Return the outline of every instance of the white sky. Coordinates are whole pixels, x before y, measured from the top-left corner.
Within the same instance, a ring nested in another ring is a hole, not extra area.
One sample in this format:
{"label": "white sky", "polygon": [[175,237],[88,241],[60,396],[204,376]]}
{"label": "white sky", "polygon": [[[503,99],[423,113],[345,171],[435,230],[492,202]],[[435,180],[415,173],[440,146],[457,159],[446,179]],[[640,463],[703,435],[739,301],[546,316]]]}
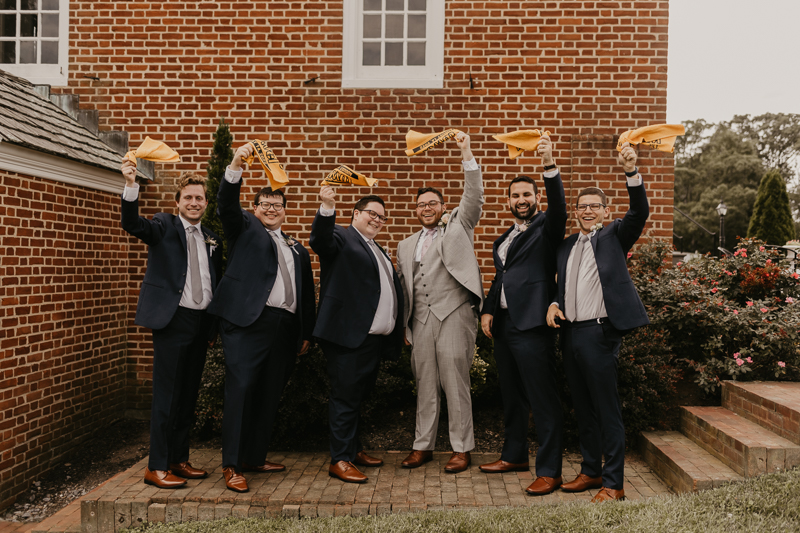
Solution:
{"label": "white sky", "polygon": [[669,0],[670,21],[669,35],[668,94],[667,121],[672,123],[703,118],[709,122],[729,121],[736,114],[758,115],[766,112],[800,113],[800,0]]}

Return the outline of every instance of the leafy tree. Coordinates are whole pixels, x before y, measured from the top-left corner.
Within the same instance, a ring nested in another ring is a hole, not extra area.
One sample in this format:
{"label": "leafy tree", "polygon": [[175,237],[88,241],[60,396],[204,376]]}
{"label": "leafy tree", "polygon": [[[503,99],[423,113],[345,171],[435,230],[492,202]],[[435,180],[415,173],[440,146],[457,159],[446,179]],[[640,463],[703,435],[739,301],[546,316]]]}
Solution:
{"label": "leafy tree", "polygon": [[[730,249],[739,238],[747,235],[748,227],[756,197],[756,190],[739,184],[732,187],[725,185],[718,185],[702,192],[697,201],[679,209],[710,231],[718,234],[719,228],[719,216],[716,211],[716,207],[721,199],[725,201],[728,208],[724,223],[726,248]],[[711,236],[677,212],[674,221],[674,233],[683,239],[675,239],[674,244],[680,250],[689,252],[698,251],[705,253],[716,249],[719,241],[719,235]]]}
{"label": "leafy tree", "polygon": [[791,214],[791,210],[785,181],[778,170],[774,169],[768,172],[761,181],[754,207],[754,211],[751,218],[747,236],[751,238],[757,238],[770,244],[781,245],[795,237],[795,226]]}
{"label": "leafy tree", "polygon": [[227,259],[227,244],[224,238],[222,225],[217,213],[217,195],[221,179],[224,179],[225,170],[232,160],[233,156],[232,145],[232,136],[230,132],[229,125],[225,123],[224,118],[220,118],[220,122],[216,131],[213,136],[214,140],[211,157],[208,161],[207,172],[208,179],[207,186],[208,205],[203,218],[203,223],[214,231],[222,239],[223,265],[224,269]]}

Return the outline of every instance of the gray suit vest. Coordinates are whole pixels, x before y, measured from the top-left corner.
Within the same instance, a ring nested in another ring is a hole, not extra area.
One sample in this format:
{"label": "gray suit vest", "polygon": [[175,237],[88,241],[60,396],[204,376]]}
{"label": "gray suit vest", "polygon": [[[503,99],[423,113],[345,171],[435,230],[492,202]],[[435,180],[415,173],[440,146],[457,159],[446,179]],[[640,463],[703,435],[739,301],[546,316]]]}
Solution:
{"label": "gray suit vest", "polygon": [[465,302],[470,300],[470,292],[453,277],[444,266],[440,252],[440,236],[427,251],[421,262],[413,261],[414,289],[413,307],[411,312],[413,319],[425,324],[431,312],[441,322],[451,313]]}

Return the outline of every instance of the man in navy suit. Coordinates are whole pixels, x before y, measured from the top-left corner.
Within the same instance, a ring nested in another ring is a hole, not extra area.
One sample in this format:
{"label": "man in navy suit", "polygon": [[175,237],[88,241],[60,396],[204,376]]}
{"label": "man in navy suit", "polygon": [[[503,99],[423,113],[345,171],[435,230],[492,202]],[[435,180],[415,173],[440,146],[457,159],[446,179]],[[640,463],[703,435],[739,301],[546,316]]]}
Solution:
{"label": "man in navy suit", "polygon": [[152,329],[154,354],[153,359],[153,390],[150,435],[150,454],[143,482],[162,488],[175,488],[185,485],[187,478],[204,478],[208,472],[193,467],[189,462],[189,435],[208,345],[216,334],[213,318],[205,312],[221,272],[221,248],[217,248],[218,237],[200,222],[207,206],[205,177],[185,172],[180,178],[176,195],[178,216],[158,212],[151,220],[138,215],[139,185],[135,182],[136,164],[126,158],[121,167],[126,183],[122,198],[121,223],[123,229],[148,245],[148,264],[140,292],[135,320],[135,324]]}
{"label": "man in navy suit", "polygon": [[610,214],[605,193],[597,188],[585,189],[578,194],[575,213],[580,231],[566,239],[557,251],[558,293],[548,312],[547,321],[552,328],[561,328],[561,342],[565,373],[572,397],[578,424],[582,457],[581,474],[574,480],[561,486],[563,491],[576,492],[602,487],[591,501],[598,502],[623,498],[625,435],[617,386],[617,363],[623,333],[650,323],[647,314],[629,274],[626,262],[628,252],[641,235],[649,215],[649,207],[643,182],[636,166],[637,154],[626,142],[619,155],[619,161],[626,175],[630,206],[624,217],[604,225]]}
{"label": "man in navy suit", "polygon": [[220,289],[209,307],[209,313],[220,316],[221,331],[226,360],[225,396],[223,419],[223,473],[228,489],[244,493],[249,489],[242,472],[275,472],[284,470],[285,466],[266,461],[279,401],[298,357],[309,350],[315,319],[314,285],[309,253],[302,245],[281,231],[287,206],[283,191],[264,187],[254,196],[252,213],[241,208],[239,202],[242,179],[242,160],[252,155],[253,147],[249,142],[237,150],[220,186],[218,196],[218,210],[228,245],[228,266],[220,284]]}
{"label": "man in navy suit", "polygon": [[537,149],[542,159],[548,204],[546,214],[537,209],[542,197],[533,179],[523,175],[513,179],[509,187],[508,205],[516,220],[514,225],[495,241],[493,251],[496,273],[482,311],[481,326],[487,336],[494,339],[494,353],[498,369],[504,407],[505,439],[500,460],[480,466],[481,470],[488,473],[528,470],[528,418],[532,409],[539,445],[536,457],[536,480],[525,490],[531,495],[543,495],[554,491],[561,483],[562,425],[562,407],[555,383],[555,336],[546,324],[547,306],[555,297],[555,253],[564,236],[567,216],[563,184],[552,154],[552,143],[546,135],[541,140]]}
{"label": "man in navy suit", "polygon": [[320,256],[321,278],[318,318],[314,333],[326,357],[330,384],[329,414],[331,461],[329,474],[346,482],[364,483],[368,478],[354,466],[380,466],[384,461],[366,455],[358,438],[360,404],[375,384],[382,355],[398,356],[403,342],[403,310],[402,287],[388,255],[374,240],[387,221],[384,203],[380,197],[372,195],[364,197],[354,205],[350,227],[345,228],[335,224],[335,190],[329,186],[323,186],[320,193],[322,204],[312,224],[310,247]]}

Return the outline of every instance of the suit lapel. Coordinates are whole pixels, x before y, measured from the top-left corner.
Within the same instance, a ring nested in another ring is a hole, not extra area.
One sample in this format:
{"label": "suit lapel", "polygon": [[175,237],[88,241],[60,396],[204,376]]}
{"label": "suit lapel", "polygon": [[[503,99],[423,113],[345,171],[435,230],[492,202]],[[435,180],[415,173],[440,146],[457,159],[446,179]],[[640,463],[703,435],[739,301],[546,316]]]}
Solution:
{"label": "suit lapel", "polygon": [[[301,296],[302,278],[301,267],[299,257],[300,253],[296,253],[296,244],[291,247],[293,255],[293,261],[295,277],[295,299],[297,306],[297,315],[300,316],[301,302],[302,301]],[[287,235],[281,231],[281,235],[286,239],[290,239]]]}
{"label": "suit lapel", "polygon": [[500,238],[495,241],[493,247],[493,253],[495,261],[503,268],[508,259],[508,252],[506,255],[506,262],[502,261],[498,253],[499,247],[508,237],[512,230],[513,230],[514,226],[513,225],[503,233]]}
{"label": "suit lapel", "polygon": [[593,250],[593,254],[594,254],[596,258],[596,252],[597,242],[600,231],[602,231],[602,227],[600,230],[596,231],[592,237],[590,239],[591,245]]}
{"label": "suit lapel", "polygon": [[364,249],[373,264],[375,269],[380,277],[379,265],[376,257],[367,241],[364,238],[353,226],[349,226],[346,231],[351,231],[356,239]]}
{"label": "suit lapel", "polygon": [[215,270],[213,266],[211,254],[211,245],[209,241],[211,239],[210,230],[207,228],[201,225],[201,230],[203,239],[205,246],[209,270],[210,275],[212,283],[212,294],[216,283],[216,275]]}
{"label": "suit lapel", "polygon": [[186,230],[184,227],[180,216],[175,216],[173,223],[176,229],[179,238],[182,244],[182,249],[184,257],[188,260],[188,252],[187,245]]}

